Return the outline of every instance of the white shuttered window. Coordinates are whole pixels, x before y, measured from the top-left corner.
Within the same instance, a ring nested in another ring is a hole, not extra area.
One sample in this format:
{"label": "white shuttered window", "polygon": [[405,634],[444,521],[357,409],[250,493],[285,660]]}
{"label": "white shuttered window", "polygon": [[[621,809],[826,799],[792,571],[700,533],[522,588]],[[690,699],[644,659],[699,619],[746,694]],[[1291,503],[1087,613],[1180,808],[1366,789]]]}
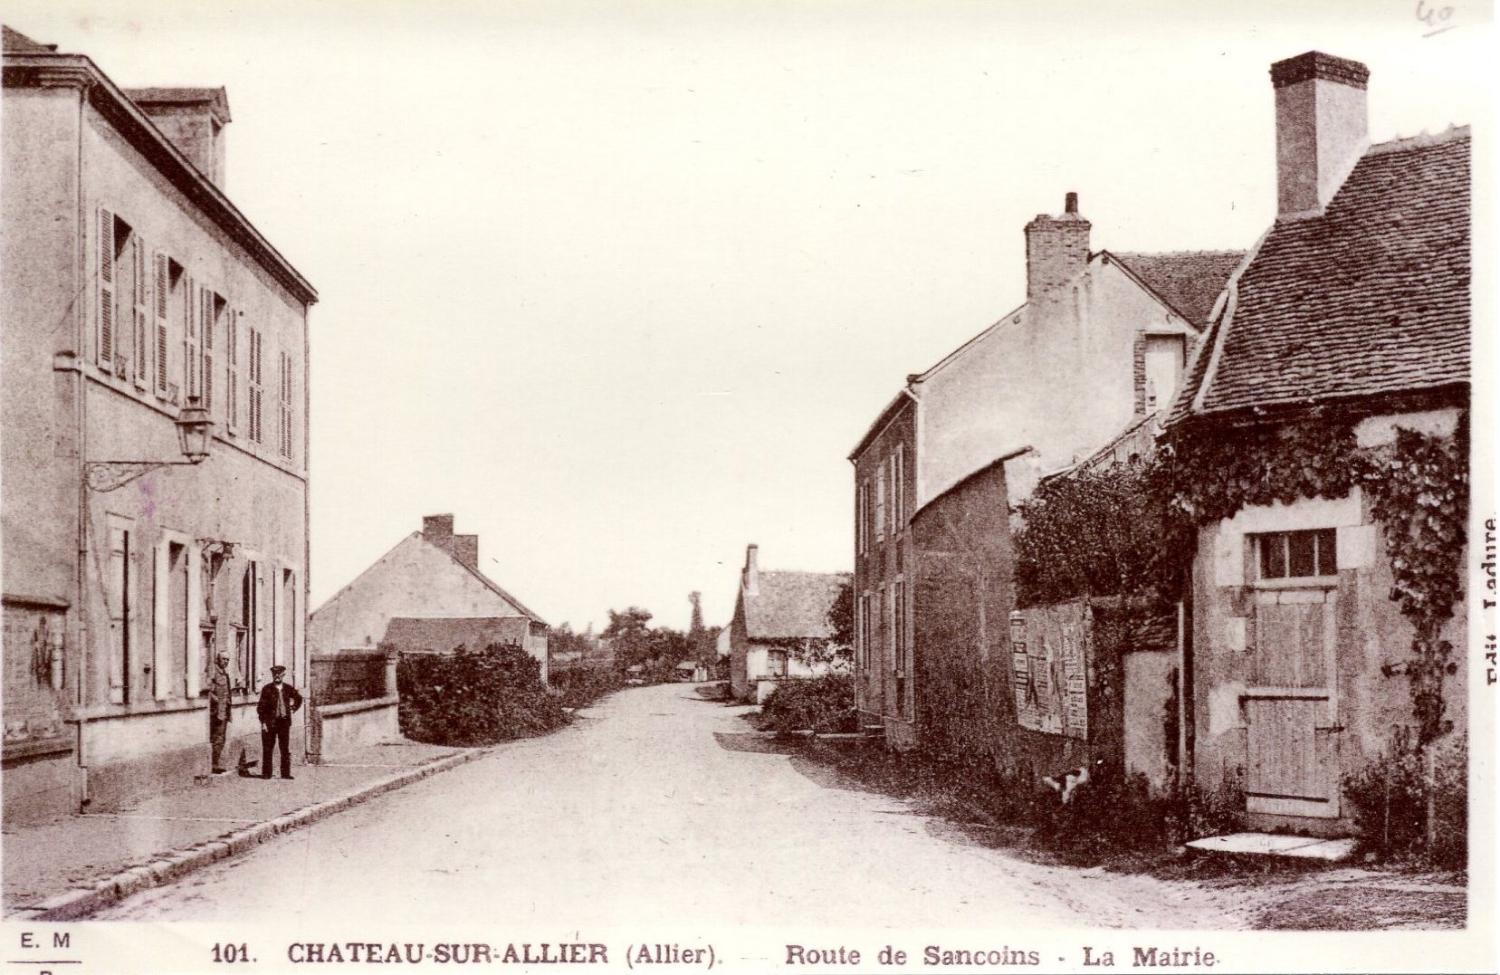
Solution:
{"label": "white shuttered window", "polygon": [[98,287],[96,345],[96,360],[99,366],[112,373],[117,310],[115,300],[116,286],[114,216],[111,211],[101,208],[98,215],[99,236],[98,243]]}

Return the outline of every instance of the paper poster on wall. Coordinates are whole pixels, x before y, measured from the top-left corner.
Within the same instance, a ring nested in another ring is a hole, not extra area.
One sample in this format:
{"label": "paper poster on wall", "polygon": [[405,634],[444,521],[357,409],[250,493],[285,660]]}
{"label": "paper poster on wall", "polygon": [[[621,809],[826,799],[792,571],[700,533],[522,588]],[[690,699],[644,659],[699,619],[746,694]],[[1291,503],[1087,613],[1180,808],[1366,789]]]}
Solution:
{"label": "paper poster on wall", "polygon": [[1088,736],[1087,701],[1087,665],[1089,630],[1087,607],[1081,603],[1069,603],[1034,609],[1012,615],[1012,664],[1018,721],[1023,728],[1086,740]]}

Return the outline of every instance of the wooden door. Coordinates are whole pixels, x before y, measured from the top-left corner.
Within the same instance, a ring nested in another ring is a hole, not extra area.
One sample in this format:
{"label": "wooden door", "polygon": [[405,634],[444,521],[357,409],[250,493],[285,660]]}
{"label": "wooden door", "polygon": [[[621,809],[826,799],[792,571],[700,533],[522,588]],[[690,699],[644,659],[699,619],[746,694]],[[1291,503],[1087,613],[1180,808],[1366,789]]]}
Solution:
{"label": "wooden door", "polygon": [[1335,685],[1336,592],[1332,589],[1282,589],[1257,592],[1250,657],[1250,680],[1245,692],[1244,710],[1247,727],[1247,812],[1336,819],[1339,812]]}

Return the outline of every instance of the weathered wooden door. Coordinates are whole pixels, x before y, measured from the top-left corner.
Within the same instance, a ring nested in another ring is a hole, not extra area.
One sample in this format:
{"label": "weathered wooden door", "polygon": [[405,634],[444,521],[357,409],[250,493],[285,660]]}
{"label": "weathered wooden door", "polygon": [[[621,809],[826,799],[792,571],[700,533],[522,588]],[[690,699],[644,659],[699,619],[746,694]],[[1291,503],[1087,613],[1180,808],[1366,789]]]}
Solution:
{"label": "weathered wooden door", "polygon": [[1244,707],[1248,735],[1247,812],[1335,819],[1339,814],[1335,687],[1336,591],[1330,588],[1264,590],[1257,592],[1252,634],[1250,680],[1245,692]]}

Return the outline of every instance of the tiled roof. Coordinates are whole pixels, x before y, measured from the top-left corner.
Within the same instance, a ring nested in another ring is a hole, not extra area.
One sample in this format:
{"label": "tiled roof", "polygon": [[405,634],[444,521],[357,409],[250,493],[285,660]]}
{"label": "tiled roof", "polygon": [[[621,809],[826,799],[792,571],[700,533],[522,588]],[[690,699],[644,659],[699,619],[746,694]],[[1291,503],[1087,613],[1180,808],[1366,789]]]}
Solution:
{"label": "tiled roof", "polygon": [[448,653],[461,645],[470,650],[481,650],[492,644],[523,644],[529,630],[529,621],[523,617],[452,617],[436,618],[394,617],[390,621],[381,642],[404,652],[425,652]]}
{"label": "tiled roof", "polygon": [[821,573],[778,571],[758,572],[758,591],[754,593],[744,592],[744,608],[747,633],[750,639],[772,640],[787,639],[824,639],[833,635],[826,618],[842,586],[850,583],[852,576],[848,573]]}
{"label": "tiled roof", "polygon": [[3,48],[4,52],[27,53],[47,53],[56,51],[56,45],[41,44],[15,30],[7,25],[3,25]]}
{"label": "tiled roof", "polygon": [[1470,184],[1470,133],[1464,126],[1440,134],[1384,143],[1368,149],[1322,215],[1277,222],[1235,284],[1234,299],[1201,345],[1170,421],[1187,415],[1428,389],[1469,382]]}
{"label": "tiled roof", "polygon": [[1191,251],[1152,254],[1108,252],[1143,281],[1159,296],[1193,326],[1200,328],[1206,325],[1216,300],[1233,270],[1246,255],[1241,251]]}

